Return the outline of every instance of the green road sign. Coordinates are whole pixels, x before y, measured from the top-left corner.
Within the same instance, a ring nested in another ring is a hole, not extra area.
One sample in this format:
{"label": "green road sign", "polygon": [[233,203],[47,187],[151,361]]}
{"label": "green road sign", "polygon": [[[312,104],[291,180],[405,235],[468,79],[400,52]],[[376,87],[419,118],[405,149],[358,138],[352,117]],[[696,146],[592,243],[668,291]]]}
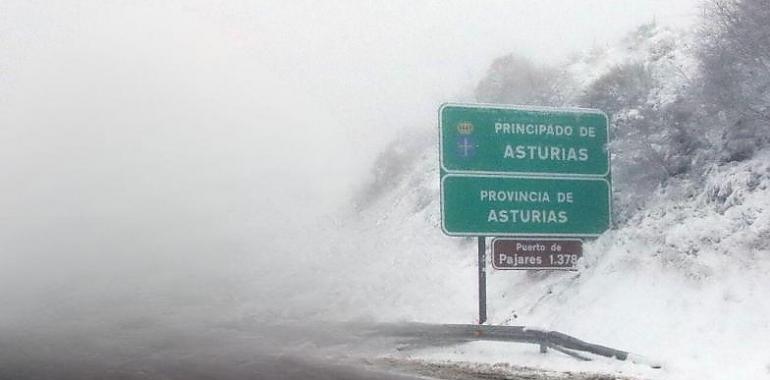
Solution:
{"label": "green road sign", "polygon": [[492,235],[501,236],[568,236],[579,237],[596,236],[608,229],[610,218],[610,184],[605,178],[576,178],[484,176],[461,174],[445,174],[441,180],[442,228],[447,235],[462,236]]}
{"label": "green road sign", "polygon": [[445,171],[477,174],[534,175],[603,176],[609,175],[608,134],[608,117],[600,110],[492,106],[480,105],[446,104],[439,109],[440,129],[440,153],[441,169]]}
{"label": "green road sign", "polygon": [[582,237],[598,236],[609,228],[611,205],[608,144],[608,118],[602,111],[590,109],[569,109],[538,107],[509,107],[498,105],[445,104],[439,109],[441,194],[442,206],[442,228],[446,234],[456,236],[559,236]]}

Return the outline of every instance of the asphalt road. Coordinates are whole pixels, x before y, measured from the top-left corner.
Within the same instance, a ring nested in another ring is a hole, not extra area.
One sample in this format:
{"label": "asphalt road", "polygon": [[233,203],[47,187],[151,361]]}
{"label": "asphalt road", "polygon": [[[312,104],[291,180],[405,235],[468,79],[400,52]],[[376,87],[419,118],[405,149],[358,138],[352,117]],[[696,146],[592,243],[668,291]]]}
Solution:
{"label": "asphalt road", "polygon": [[311,379],[326,380],[357,380],[362,379],[385,380],[407,380],[426,379],[422,377],[402,375],[347,365],[306,360],[300,357],[263,355],[254,355],[248,358],[219,356],[215,357],[192,355],[182,349],[174,354],[130,356],[116,355],[99,363],[76,361],[59,361],[55,364],[31,363],[6,366],[0,371],[0,379],[60,379],[64,380],[113,379],[161,380],[176,379],[194,380],[199,379],[264,379],[307,380]]}
{"label": "asphalt road", "polygon": [[[215,379],[346,380],[369,379],[375,380],[456,379],[516,379],[509,373],[476,373],[466,368],[410,362],[400,363],[396,360],[371,359],[393,352],[400,342],[398,335],[412,328],[408,325],[360,325],[324,323],[267,324],[254,321],[215,323],[163,322],[139,319],[119,324],[73,324],[50,326],[42,325],[0,330],[0,380],[52,379],[103,380],[113,379],[130,380],[182,380]],[[450,343],[436,338],[443,335],[433,333],[417,339],[417,346]],[[521,379],[549,379],[551,375],[529,373]],[[575,377],[575,379],[601,379],[601,377]]]}
{"label": "asphalt road", "polygon": [[137,321],[119,326],[40,326],[18,330],[4,330],[0,336],[0,380],[48,379],[77,380],[103,379],[148,380],[246,379],[325,380],[384,379],[405,380],[425,378],[398,374],[365,363],[359,354],[383,352],[392,349],[392,341],[374,339],[359,334],[361,330],[340,325],[283,325],[265,326],[259,323],[211,324],[162,324],[151,321]]}

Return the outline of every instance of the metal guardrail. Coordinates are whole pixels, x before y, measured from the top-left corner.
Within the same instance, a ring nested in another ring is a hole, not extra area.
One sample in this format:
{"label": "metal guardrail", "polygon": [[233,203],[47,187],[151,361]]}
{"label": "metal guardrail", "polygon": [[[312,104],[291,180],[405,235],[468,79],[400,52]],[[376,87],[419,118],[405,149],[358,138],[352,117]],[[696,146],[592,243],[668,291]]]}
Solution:
{"label": "metal guardrail", "polygon": [[625,351],[587,342],[560,332],[520,326],[471,325],[461,324],[434,325],[429,324],[401,324],[384,326],[377,329],[383,333],[392,336],[406,338],[408,346],[414,348],[420,347],[448,345],[481,340],[526,343],[536,344],[540,346],[540,352],[545,353],[549,347],[579,360],[587,361],[592,359],[577,351],[585,352],[605,357],[647,365],[653,368],[661,368],[662,366],[640,356],[631,354]]}

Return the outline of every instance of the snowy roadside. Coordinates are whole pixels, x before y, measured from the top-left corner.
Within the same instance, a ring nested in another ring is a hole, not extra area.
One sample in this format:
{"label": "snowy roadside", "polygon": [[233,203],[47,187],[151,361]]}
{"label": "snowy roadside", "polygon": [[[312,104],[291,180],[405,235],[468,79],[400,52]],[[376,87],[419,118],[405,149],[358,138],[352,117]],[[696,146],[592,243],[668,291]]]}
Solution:
{"label": "snowy roadside", "polygon": [[[535,326],[660,360],[664,368],[657,370],[602,358],[582,363],[554,351],[542,356],[535,347],[483,342],[394,353],[387,360],[431,366],[455,363],[492,367],[519,366],[546,371],[575,371],[633,378],[690,380],[766,378],[770,373],[770,201],[770,148],[759,149],[749,158],[733,161],[704,156],[666,156],[671,120],[656,119],[660,109],[678,104],[677,97],[693,75],[696,65],[689,39],[668,31],[649,28],[604,53],[578,61],[567,70],[591,73],[578,89],[600,80],[624,82],[628,73],[616,70],[624,61],[652,80],[637,105],[620,107],[615,113],[617,121],[625,123],[618,131],[634,132],[649,126],[650,149],[663,155],[660,161],[644,161],[655,154],[636,155],[638,138],[631,134],[615,138],[612,179],[617,225],[595,240],[586,241],[578,273],[539,271],[517,272],[489,270],[487,277],[488,318],[490,324]],[[345,236],[307,262],[309,269],[298,269],[291,278],[313,278],[312,273],[337,273],[306,284],[308,290],[291,294],[294,305],[317,304],[320,296],[326,306],[322,317],[332,320],[368,320],[380,322],[476,323],[476,246],[473,238],[450,238],[441,233],[438,159],[432,130],[407,134],[393,143],[373,170],[375,180],[356,202],[356,210],[339,224]],[[679,158],[691,160],[686,171],[672,171],[662,180],[644,177],[657,170],[670,170],[661,165]],[[311,289],[328,289],[322,296]],[[626,102],[612,99],[615,106]]]}
{"label": "snowy roadside", "polygon": [[[515,273],[491,270],[488,275],[488,308],[490,324],[536,326],[569,334],[581,339],[638,354],[662,362],[664,368],[655,370],[630,363],[601,358],[583,363],[554,351],[542,356],[536,346],[483,342],[448,347],[396,352],[380,358],[407,363],[413,361],[429,366],[476,362],[484,368],[518,366],[553,372],[568,371],[647,379],[688,379],[763,378],[770,372],[770,298],[770,255],[770,150],[764,150],[748,161],[712,167],[703,182],[673,181],[657,192],[653,201],[626,224],[585,245],[584,258],[579,273]],[[426,153],[399,185],[362,214],[368,223],[357,225],[355,242],[366,242],[371,250],[344,249],[346,266],[358,268],[346,277],[329,277],[327,287],[352,296],[347,299],[330,299],[328,313],[335,319],[367,319],[380,322],[413,321],[440,323],[474,323],[476,310],[475,247],[472,240],[445,238],[438,230],[434,157]],[[341,264],[336,259],[318,263],[318,268]],[[351,290],[349,283],[360,284]]]}
{"label": "snowy roadside", "polygon": [[373,362],[378,365],[397,368],[412,373],[443,379],[581,379],[589,380],[659,379],[665,378],[664,372],[643,365],[592,356],[593,361],[580,361],[550,349],[546,354],[539,353],[537,345],[499,342],[472,342],[455,346],[405,351],[382,357]]}

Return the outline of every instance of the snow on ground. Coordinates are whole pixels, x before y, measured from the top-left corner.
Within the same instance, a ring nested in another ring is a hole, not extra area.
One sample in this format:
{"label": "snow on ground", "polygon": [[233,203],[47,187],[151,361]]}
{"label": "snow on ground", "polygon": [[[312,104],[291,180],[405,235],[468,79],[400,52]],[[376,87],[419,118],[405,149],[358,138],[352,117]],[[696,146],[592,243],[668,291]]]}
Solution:
{"label": "snow on ground", "polygon": [[[654,201],[627,224],[585,244],[584,259],[577,273],[489,271],[488,285],[489,323],[534,326],[564,332],[585,340],[623,350],[664,363],[664,369],[654,370],[621,362],[605,359],[583,364],[554,352],[542,357],[536,347],[483,343],[409,353],[413,359],[501,362],[553,370],[570,369],[639,375],[645,378],[687,379],[762,378],[770,375],[770,283],[770,149],[749,161],[711,168],[706,183],[672,182],[656,194]],[[314,283],[315,289],[329,289],[325,318],[400,320],[446,323],[476,323],[476,240],[445,237],[440,230],[437,165],[434,152],[429,146],[407,173],[359,213],[360,221],[348,226],[347,246],[339,244],[333,255],[320,256],[313,267],[320,271],[333,267],[355,268],[345,274],[327,277],[323,286]],[[307,292],[307,296],[317,300],[318,292]]]}
{"label": "snow on ground", "polygon": [[[597,379],[590,374],[603,375],[609,375],[615,378],[661,378],[661,370],[656,369],[630,362],[622,362],[604,358],[587,355],[592,357],[593,361],[579,361],[558,352],[550,350],[545,354],[541,354],[537,345],[500,342],[473,342],[453,347],[428,349],[417,352],[409,352],[399,353],[391,356],[396,363],[442,364],[466,368],[475,372],[498,372],[501,378],[505,375],[542,374],[550,376],[545,378],[574,378],[565,376],[566,373],[574,374],[584,374],[586,378]],[[526,378],[540,378],[535,376]]]}
{"label": "snow on ground", "polygon": [[[461,346],[413,352],[410,357],[432,361],[455,360],[488,363],[508,363],[552,370],[566,369],[637,375],[646,378],[687,379],[762,378],[770,375],[770,279],[770,149],[750,161],[712,168],[705,184],[673,183],[660,190],[650,207],[622,227],[585,244],[585,256],[578,273],[520,272],[490,271],[488,283],[490,324],[535,326],[567,333],[588,341],[628,351],[663,363],[664,369],[656,370],[606,359],[584,364],[555,352],[542,357],[535,347],[483,342]],[[476,313],[475,241],[440,235],[435,158],[426,154],[397,187],[362,214],[370,223],[360,229],[356,242],[374,242],[376,254],[359,251],[357,259],[392,267],[394,272],[373,280],[375,269],[361,271],[357,280],[375,288],[368,297],[352,301],[359,306],[359,315],[373,313],[377,318],[472,323]]]}

